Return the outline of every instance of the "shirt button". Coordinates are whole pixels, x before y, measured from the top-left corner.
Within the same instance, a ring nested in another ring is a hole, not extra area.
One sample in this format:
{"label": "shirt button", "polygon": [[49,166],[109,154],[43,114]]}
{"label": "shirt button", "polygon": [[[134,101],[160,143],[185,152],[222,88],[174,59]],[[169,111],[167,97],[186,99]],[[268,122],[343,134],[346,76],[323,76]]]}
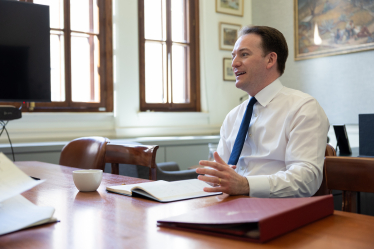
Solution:
{"label": "shirt button", "polygon": [[254,114],[254,117],[257,117],[257,114]]}
{"label": "shirt button", "polygon": [[253,135],[250,133],[249,136],[250,137]]}

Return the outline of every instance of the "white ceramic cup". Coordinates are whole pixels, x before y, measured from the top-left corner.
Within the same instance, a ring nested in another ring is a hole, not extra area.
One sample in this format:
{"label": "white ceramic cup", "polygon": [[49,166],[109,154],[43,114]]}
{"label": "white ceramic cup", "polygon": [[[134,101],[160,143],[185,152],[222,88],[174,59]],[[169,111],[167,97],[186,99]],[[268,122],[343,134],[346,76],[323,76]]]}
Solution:
{"label": "white ceramic cup", "polygon": [[101,170],[94,169],[90,169],[88,170],[79,170],[73,171],[73,177],[74,183],[78,190],[84,192],[96,191],[100,185],[102,178],[103,171]]}

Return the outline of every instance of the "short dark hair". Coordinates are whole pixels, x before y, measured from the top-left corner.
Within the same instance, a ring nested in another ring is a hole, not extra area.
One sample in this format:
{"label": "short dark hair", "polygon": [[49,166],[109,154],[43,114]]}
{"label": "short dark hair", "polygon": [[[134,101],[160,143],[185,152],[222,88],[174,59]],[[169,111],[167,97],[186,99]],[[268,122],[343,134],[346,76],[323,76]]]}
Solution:
{"label": "short dark hair", "polygon": [[284,73],[286,61],[288,56],[288,47],[285,38],[281,32],[274,28],[265,26],[250,26],[248,27],[244,27],[240,32],[240,36],[246,35],[251,33],[256,34],[260,36],[262,40],[262,48],[265,55],[269,54],[270,52],[274,52],[277,54],[278,70],[281,76]]}

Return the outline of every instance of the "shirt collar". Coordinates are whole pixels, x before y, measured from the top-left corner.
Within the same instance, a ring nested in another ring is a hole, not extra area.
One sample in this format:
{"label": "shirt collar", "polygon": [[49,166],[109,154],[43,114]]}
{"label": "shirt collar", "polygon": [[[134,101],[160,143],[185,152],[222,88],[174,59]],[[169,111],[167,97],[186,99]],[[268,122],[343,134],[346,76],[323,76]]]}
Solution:
{"label": "shirt collar", "polygon": [[272,100],[276,95],[283,87],[282,83],[281,82],[278,78],[255,95],[255,97],[260,104],[264,107],[269,103],[272,101]]}

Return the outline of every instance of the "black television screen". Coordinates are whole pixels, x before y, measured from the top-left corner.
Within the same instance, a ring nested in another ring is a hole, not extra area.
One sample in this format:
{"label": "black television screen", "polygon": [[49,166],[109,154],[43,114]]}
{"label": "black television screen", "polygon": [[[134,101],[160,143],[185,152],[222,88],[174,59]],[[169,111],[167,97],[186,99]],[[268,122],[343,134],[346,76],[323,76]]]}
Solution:
{"label": "black television screen", "polygon": [[51,102],[50,62],[50,38],[49,15],[49,6],[27,3],[11,1],[0,1],[0,98],[0,102],[6,101],[21,102]]}

